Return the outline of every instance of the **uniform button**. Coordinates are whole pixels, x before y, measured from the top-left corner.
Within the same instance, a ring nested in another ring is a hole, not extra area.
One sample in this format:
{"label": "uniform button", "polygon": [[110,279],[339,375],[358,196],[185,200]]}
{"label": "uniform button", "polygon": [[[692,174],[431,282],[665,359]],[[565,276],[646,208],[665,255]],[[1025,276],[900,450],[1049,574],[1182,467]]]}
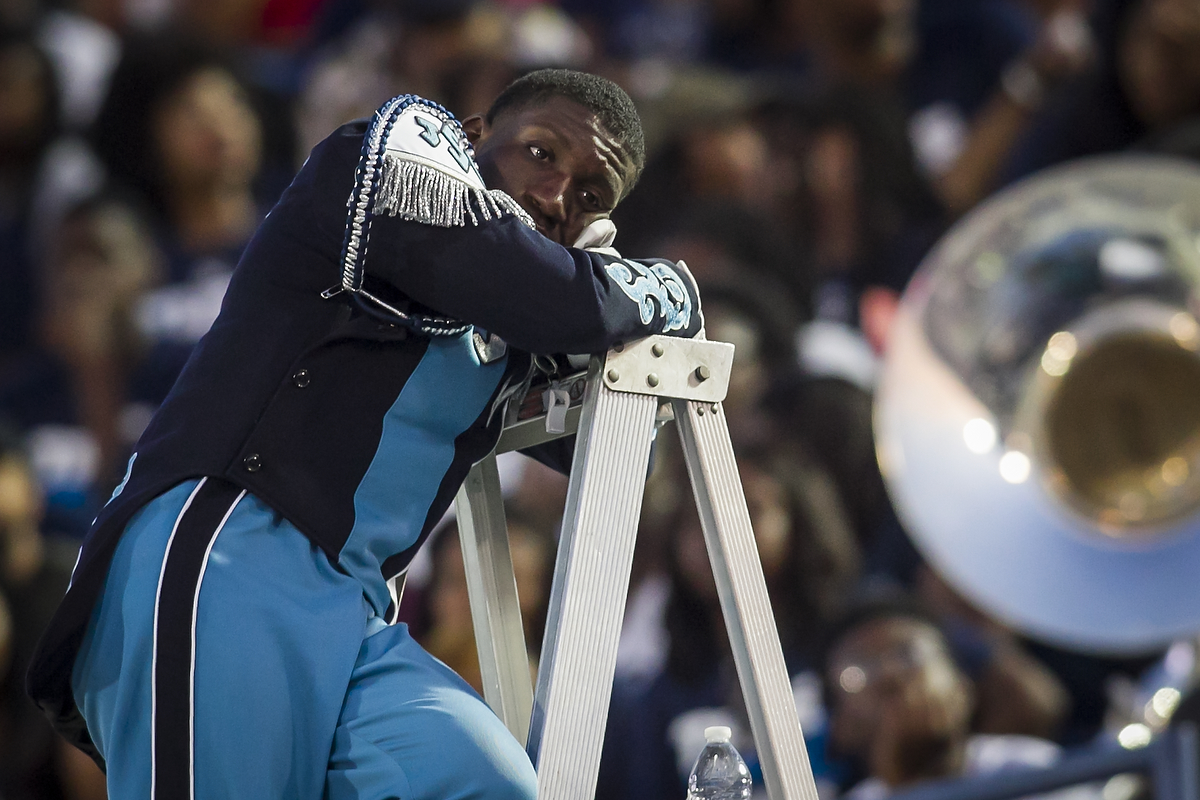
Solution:
{"label": "uniform button", "polygon": [[243,461],[243,465],[246,470],[247,471],[252,473],[260,470],[262,466],[262,462],[260,457],[256,452],[246,457]]}
{"label": "uniform button", "polygon": [[300,388],[306,388],[310,383],[310,374],[308,370],[303,368],[294,373],[292,377],[294,385]]}

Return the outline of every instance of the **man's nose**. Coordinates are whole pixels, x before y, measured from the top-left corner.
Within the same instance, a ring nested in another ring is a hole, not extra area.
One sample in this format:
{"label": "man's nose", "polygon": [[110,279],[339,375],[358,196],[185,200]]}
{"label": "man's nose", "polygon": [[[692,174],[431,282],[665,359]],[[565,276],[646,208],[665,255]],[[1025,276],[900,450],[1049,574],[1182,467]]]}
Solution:
{"label": "man's nose", "polygon": [[539,212],[552,221],[559,224],[563,223],[566,218],[566,199],[569,177],[564,174],[554,174],[533,185],[530,190],[530,195]]}

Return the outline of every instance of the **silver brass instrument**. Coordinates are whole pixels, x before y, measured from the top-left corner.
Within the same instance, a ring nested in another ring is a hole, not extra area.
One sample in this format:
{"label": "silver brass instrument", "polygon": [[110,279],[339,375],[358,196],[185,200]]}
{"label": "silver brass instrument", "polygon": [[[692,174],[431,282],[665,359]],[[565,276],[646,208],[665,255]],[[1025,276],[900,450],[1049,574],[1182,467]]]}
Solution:
{"label": "silver brass instrument", "polygon": [[880,462],[899,513],[928,561],[962,593],[1012,626],[1039,638],[1094,652],[1138,652],[1200,631],[1200,250],[1200,169],[1190,162],[1153,156],[1119,156],[1086,160],[1040,174],[997,195],[956,225],[925,260],[903,297],[877,393],[875,426]]}

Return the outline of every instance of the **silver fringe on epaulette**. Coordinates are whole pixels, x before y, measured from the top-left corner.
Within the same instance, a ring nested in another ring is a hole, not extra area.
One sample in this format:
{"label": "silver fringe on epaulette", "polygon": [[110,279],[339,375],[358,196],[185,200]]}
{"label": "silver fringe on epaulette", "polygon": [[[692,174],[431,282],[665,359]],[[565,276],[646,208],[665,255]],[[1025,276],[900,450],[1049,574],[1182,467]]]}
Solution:
{"label": "silver fringe on epaulette", "polygon": [[536,225],[526,211],[511,197],[500,189],[480,190],[439,170],[411,161],[386,154],[383,159],[381,179],[374,200],[373,213],[382,213],[440,227],[460,227],[468,224],[479,225],[481,220],[498,219],[506,215],[515,216],[532,229]]}

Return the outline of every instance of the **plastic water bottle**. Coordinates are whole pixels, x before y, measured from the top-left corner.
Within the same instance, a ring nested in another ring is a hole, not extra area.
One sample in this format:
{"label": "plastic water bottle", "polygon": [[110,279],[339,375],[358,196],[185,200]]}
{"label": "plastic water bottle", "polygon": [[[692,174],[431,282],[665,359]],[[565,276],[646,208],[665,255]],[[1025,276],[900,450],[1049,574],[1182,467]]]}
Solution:
{"label": "plastic water bottle", "polygon": [[706,743],[689,775],[687,800],[750,800],[752,792],[752,778],[744,760],[730,742],[731,728],[721,726],[705,728]]}

